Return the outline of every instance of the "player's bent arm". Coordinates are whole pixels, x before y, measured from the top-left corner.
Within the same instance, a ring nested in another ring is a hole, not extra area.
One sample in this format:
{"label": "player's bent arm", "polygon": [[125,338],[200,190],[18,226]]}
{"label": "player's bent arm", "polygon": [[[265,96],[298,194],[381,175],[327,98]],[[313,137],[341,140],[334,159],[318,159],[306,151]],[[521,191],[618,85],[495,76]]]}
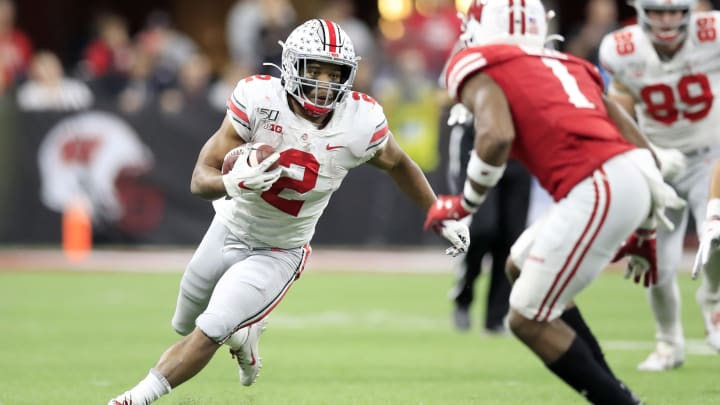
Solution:
{"label": "player's bent arm", "polygon": [[720,199],[720,161],[716,161],[713,167],[713,171],[711,177],[711,181],[708,199]]}
{"label": "player's bent arm", "polygon": [[709,187],[708,200],[706,210],[706,221],[712,219],[716,219],[720,218],[720,161],[716,161],[713,166]]}
{"label": "player's bent arm", "polygon": [[647,140],[643,135],[639,127],[632,116],[629,115],[624,107],[613,98],[603,95],[603,101],[608,114],[610,118],[615,124],[623,137],[636,146],[644,148],[649,148],[649,144]]}
{"label": "player's bent arm", "polygon": [[715,219],[720,218],[720,161],[716,161],[713,167],[709,188],[708,201],[706,209],[706,220]]}
{"label": "player's bent arm", "polygon": [[709,188],[709,192],[705,216],[702,233],[700,236],[700,243],[693,267],[692,274],[692,278],[695,279],[701,270],[706,270],[707,265],[711,256],[716,254],[719,245],[717,240],[720,240],[720,161],[716,161],[713,167]]}
{"label": "player's bent arm", "polygon": [[500,166],[506,164],[515,135],[513,121],[508,102],[501,88],[487,74],[478,74],[467,81],[462,92],[462,102],[474,115],[475,140],[474,149],[480,159],[491,165]]}
{"label": "player's bent arm", "polygon": [[225,117],[219,129],[209,138],[201,149],[193,171],[191,182],[191,192],[195,195],[210,200],[216,199],[226,195],[226,190],[222,178],[221,170],[224,158],[227,152],[245,143],[235,130],[227,117]]}
{"label": "player's bent arm", "polygon": [[613,98],[603,94],[603,101],[608,115],[620,132],[623,137],[635,146],[648,149],[652,155],[658,168],[662,167],[661,162],[656,153],[642,133],[634,118],[628,113],[624,107]]}
{"label": "player's bent arm", "polygon": [[368,163],[382,170],[386,171],[401,190],[406,195],[422,209],[426,210],[436,201],[436,196],[422,170],[407,154],[397,143],[391,133],[386,144]]}
{"label": "player's bent arm", "polygon": [[481,73],[474,76],[468,80],[462,90],[461,99],[464,105],[473,112],[475,133],[474,150],[467,168],[467,179],[463,192],[465,208],[473,212],[484,200],[488,189],[496,185],[504,172],[511,148],[516,135],[513,120],[508,101],[499,85],[490,76]]}
{"label": "player's bent arm", "polygon": [[627,87],[618,81],[613,79],[609,84],[607,94],[609,98],[619,104],[626,113],[634,120],[636,120],[635,110],[636,100]]}

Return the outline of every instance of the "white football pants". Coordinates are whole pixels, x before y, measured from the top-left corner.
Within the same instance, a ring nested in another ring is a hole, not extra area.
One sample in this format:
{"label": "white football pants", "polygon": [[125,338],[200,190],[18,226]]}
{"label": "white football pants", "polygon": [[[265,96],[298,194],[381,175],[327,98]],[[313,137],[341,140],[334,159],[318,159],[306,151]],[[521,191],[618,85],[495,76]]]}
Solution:
{"label": "white football pants", "polygon": [[172,320],[173,328],[182,335],[187,335],[197,326],[210,338],[221,344],[236,331],[252,324],[263,318],[278,304],[295,280],[300,276],[311,250],[309,246],[291,249],[280,249],[274,248],[252,249],[236,238],[216,215],[188,265],[182,278],[175,313]]}
{"label": "white football pants", "polygon": [[634,150],[614,157],[606,162],[589,177],[577,184],[566,197],[554,204],[544,217],[530,227],[518,238],[511,251],[512,261],[523,270],[513,286],[510,298],[510,306],[529,320],[548,321],[558,318],[577,294],[592,282],[609,263],[621,244],[649,216],[651,204],[650,186],[638,166],[644,165],[652,170],[653,162],[648,151]]}

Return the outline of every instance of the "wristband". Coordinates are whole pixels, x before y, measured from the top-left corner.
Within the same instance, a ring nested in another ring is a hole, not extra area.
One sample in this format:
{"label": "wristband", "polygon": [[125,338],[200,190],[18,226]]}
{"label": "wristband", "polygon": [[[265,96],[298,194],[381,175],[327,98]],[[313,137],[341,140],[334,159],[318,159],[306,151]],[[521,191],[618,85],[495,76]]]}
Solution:
{"label": "wristband", "polygon": [[706,219],[719,218],[720,218],[720,198],[713,198],[708,201],[706,211]]}
{"label": "wristband", "polygon": [[474,150],[471,154],[470,160],[467,167],[467,178],[482,186],[490,188],[495,186],[502,176],[506,167],[506,163],[501,166],[493,166],[481,160]]}
{"label": "wristband", "polygon": [[465,210],[472,213],[476,211],[486,198],[487,193],[483,194],[477,192],[473,187],[469,180],[465,181],[462,197],[463,196],[461,204]]}

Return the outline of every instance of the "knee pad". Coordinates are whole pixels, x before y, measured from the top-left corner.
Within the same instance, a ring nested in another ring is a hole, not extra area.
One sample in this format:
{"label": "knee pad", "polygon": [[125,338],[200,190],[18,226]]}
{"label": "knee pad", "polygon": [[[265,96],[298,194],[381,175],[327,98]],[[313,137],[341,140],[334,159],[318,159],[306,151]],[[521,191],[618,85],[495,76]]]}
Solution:
{"label": "knee pad", "polygon": [[207,336],[216,342],[221,344],[233,333],[234,329],[237,325],[230,325],[228,321],[228,317],[221,315],[223,314],[209,313],[205,312],[198,317],[196,323],[197,327]]}
{"label": "knee pad", "polygon": [[187,290],[181,285],[175,312],[172,319],[171,324],[174,330],[180,335],[185,336],[191,333],[195,329],[196,319],[201,312],[205,309],[205,304]]}
{"label": "knee pad", "polygon": [[176,313],[171,322],[173,328],[179,335],[186,336],[191,333],[195,326],[195,322],[190,322],[186,320],[180,318]]}

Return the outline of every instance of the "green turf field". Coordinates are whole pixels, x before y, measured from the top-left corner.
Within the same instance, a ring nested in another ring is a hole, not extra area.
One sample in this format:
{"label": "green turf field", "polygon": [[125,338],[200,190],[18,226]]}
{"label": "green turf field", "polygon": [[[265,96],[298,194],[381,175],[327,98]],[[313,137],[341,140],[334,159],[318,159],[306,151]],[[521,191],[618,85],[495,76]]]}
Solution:
{"label": "green turf field", "polygon": [[[586,402],[549,373],[531,353],[513,338],[484,337],[477,331],[460,335],[450,328],[447,292],[452,280],[451,274],[421,275],[314,273],[309,268],[272,315],[260,348],[265,365],[256,384],[249,388],[240,386],[234,361],[223,348],[202,373],[156,403],[161,404],[488,404],[581,404]],[[170,326],[180,274],[62,273],[0,272],[0,405],[85,404],[106,404],[110,397],[126,389],[145,376],[165,348],[177,339]],[[622,279],[619,274],[607,273],[579,298],[582,310],[604,346],[614,370],[650,404],[720,404],[720,359],[709,352],[702,343],[702,324],[693,298],[696,285],[686,274],[681,276],[686,334],[690,342],[686,364],[678,370],[660,374],[639,373],[634,368],[652,348],[653,328],[643,289]]]}

